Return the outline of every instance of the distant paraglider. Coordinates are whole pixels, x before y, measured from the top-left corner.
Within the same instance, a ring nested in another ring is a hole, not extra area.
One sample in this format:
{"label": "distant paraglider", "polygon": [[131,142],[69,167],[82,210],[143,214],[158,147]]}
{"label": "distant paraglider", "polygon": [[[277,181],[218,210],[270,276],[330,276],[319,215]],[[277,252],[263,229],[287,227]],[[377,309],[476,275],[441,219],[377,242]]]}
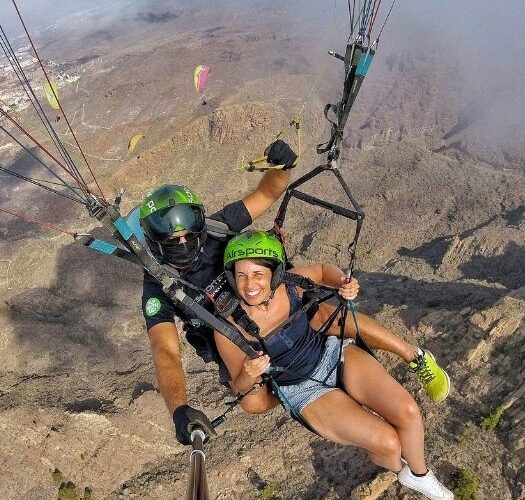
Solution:
{"label": "distant paraglider", "polygon": [[211,66],[199,65],[194,69],[193,82],[194,80],[194,86],[198,93],[202,94],[203,93],[207,83],[211,69]]}
{"label": "distant paraglider", "polygon": [[43,86],[43,90],[51,108],[55,110],[59,110],[60,108],[58,101],[58,88],[57,84],[53,81],[47,81]]}
{"label": "distant paraglider", "polygon": [[128,151],[131,155],[135,150],[138,144],[145,136],[141,134],[135,134],[130,140],[128,144]]}
{"label": "distant paraglider", "polygon": [[[204,65],[198,65],[194,70],[194,86],[199,94],[203,94],[211,71],[211,67]],[[203,98],[201,103],[203,106],[207,104],[207,101]]]}

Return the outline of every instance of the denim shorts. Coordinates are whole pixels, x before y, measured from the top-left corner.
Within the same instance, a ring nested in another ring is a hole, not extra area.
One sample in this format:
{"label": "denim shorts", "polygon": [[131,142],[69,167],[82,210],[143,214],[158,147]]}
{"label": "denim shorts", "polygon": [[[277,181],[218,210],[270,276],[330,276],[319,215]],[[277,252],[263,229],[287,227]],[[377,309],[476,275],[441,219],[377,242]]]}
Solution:
{"label": "denim shorts", "polygon": [[[336,366],[340,361],[339,357],[340,339],[336,336],[328,336],[322,357],[319,363],[309,377],[318,381],[309,380],[305,380],[297,384],[283,386],[279,386],[280,393],[279,398],[284,407],[290,412],[301,413],[307,405],[327,393],[336,389],[337,377],[337,370]],[[354,343],[353,339],[346,339],[342,342],[344,346]],[[329,378],[325,379],[330,372]],[[325,384],[320,383],[325,380]]]}

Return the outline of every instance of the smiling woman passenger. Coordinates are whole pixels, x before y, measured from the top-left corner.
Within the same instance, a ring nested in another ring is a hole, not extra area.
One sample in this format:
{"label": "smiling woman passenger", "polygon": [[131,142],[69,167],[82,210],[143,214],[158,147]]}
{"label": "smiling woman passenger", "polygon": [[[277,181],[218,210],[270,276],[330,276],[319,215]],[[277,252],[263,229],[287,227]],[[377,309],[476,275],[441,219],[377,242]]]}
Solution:
{"label": "smiling woman passenger", "polygon": [[[279,398],[290,411],[297,414],[318,434],[336,443],[364,448],[374,463],[397,473],[400,482],[432,499],[452,499],[453,495],[427,468],[424,455],[424,429],[418,406],[411,396],[371,355],[352,344],[350,328],[347,333],[341,356],[343,363],[339,378],[336,368],[340,355],[339,329],[335,324],[324,334],[317,331],[335,308],[323,302],[311,318],[302,309],[302,289],[283,281],[285,269],[284,249],[276,237],[264,232],[246,232],[232,239],[227,245],[224,258],[225,272],[230,284],[241,300],[241,306],[247,316],[259,329],[256,335],[237,325],[246,338],[261,355],[252,360],[227,338],[215,332],[216,345],[231,377],[230,383],[234,392],[245,393],[252,389],[241,401],[242,408],[251,413],[263,413],[280,403],[266,385],[257,386],[262,380],[262,376],[271,366],[279,371],[273,377],[278,388]],[[355,279],[347,284],[343,271],[331,265],[316,264],[293,269],[289,272],[308,278],[318,284],[337,288],[343,299],[354,299],[360,287]],[[295,314],[294,320],[280,327],[290,316]]]}

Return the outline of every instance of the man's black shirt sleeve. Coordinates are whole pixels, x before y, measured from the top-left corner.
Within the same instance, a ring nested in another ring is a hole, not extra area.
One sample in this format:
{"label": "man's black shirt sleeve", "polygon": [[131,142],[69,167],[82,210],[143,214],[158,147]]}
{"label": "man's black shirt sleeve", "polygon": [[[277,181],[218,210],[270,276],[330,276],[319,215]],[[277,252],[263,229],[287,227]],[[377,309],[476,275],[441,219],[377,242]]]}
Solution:
{"label": "man's black shirt sleeve", "polygon": [[176,307],[164,292],[161,284],[146,272],[144,272],[142,303],[142,308],[148,331],[153,326],[159,323],[166,322],[174,323],[174,317],[177,313]]}
{"label": "man's black shirt sleeve", "polygon": [[231,231],[239,232],[249,226],[253,221],[244,203],[240,200],[227,205],[221,210],[211,215],[210,218],[216,220],[227,223]]}

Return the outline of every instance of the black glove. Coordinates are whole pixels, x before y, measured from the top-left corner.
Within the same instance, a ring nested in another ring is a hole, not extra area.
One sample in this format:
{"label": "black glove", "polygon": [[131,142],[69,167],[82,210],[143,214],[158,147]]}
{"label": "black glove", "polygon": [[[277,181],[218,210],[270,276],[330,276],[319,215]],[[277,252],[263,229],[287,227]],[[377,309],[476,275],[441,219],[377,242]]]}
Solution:
{"label": "black glove", "polygon": [[297,159],[297,156],[287,143],[282,140],[276,140],[267,147],[265,151],[265,155],[267,156],[267,161],[276,165],[284,165],[283,170],[285,170],[293,168]]}
{"label": "black glove", "polygon": [[173,421],[175,425],[176,435],[177,440],[182,444],[187,445],[191,444],[191,434],[193,430],[200,428],[206,436],[204,442],[208,441],[211,436],[216,436],[216,433],[210,421],[206,415],[199,410],[195,409],[188,405],[183,405],[176,408],[173,414]]}

